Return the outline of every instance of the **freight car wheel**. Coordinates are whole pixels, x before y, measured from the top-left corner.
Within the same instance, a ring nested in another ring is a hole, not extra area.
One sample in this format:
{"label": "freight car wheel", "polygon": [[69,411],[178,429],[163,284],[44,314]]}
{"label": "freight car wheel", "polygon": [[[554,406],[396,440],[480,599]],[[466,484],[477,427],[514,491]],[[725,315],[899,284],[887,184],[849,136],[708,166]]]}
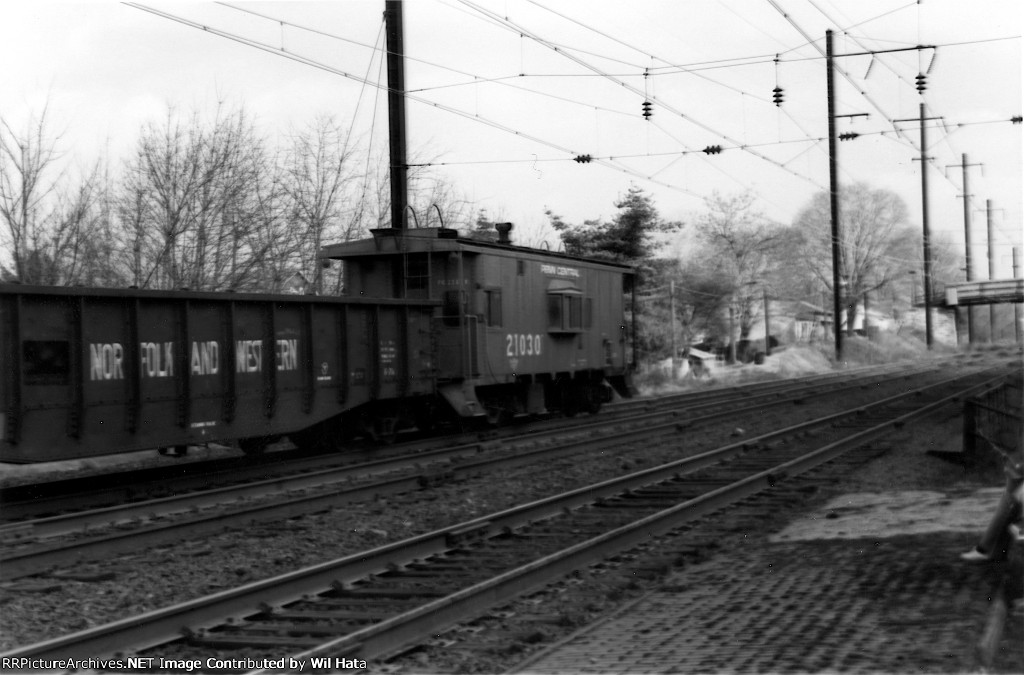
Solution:
{"label": "freight car wheel", "polygon": [[263,437],[240,439],[238,443],[240,449],[246,456],[255,456],[263,454],[266,450],[269,444],[270,439]]}

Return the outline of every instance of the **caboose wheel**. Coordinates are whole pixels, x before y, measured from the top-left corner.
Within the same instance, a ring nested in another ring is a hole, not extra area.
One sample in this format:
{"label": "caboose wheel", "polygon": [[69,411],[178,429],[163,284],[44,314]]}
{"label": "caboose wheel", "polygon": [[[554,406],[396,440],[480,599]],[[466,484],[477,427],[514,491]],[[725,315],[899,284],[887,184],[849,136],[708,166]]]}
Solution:
{"label": "caboose wheel", "polygon": [[487,406],[486,411],[487,422],[491,426],[506,426],[512,423],[514,415],[508,408],[497,406]]}
{"label": "caboose wheel", "polygon": [[394,443],[397,437],[398,421],[398,417],[379,417],[374,419],[371,436],[375,442],[384,445],[390,445]]}

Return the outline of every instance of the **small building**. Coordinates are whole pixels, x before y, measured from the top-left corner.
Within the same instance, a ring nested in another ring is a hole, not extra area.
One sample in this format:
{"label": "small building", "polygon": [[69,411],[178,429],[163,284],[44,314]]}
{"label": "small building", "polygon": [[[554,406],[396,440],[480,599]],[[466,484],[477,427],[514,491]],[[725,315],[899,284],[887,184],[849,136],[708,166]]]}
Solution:
{"label": "small building", "polygon": [[281,292],[287,294],[306,295],[311,289],[310,282],[301,272],[295,272],[284,280],[281,285]]}

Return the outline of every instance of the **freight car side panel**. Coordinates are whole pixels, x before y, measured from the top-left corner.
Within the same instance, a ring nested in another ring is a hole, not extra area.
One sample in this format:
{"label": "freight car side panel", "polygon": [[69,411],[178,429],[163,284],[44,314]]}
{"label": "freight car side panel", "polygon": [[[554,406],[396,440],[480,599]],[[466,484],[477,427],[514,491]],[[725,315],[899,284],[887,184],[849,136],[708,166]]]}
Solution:
{"label": "freight car side panel", "polygon": [[0,294],[0,349],[5,361],[0,394],[0,462],[38,462],[201,442],[277,436],[297,431],[376,398],[430,393],[432,382],[417,347],[406,344],[410,326],[429,326],[433,303],[411,303],[148,292],[76,291],[7,286]]}
{"label": "freight car side panel", "polygon": [[625,365],[622,324],[624,313],[621,273],[581,262],[571,263],[524,256],[486,255],[477,260],[479,289],[476,295],[476,311],[486,327],[481,338],[480,350],[486,357],[486,374],[501,382],[522,374],[574,373],[583,370],[624,369]]}

